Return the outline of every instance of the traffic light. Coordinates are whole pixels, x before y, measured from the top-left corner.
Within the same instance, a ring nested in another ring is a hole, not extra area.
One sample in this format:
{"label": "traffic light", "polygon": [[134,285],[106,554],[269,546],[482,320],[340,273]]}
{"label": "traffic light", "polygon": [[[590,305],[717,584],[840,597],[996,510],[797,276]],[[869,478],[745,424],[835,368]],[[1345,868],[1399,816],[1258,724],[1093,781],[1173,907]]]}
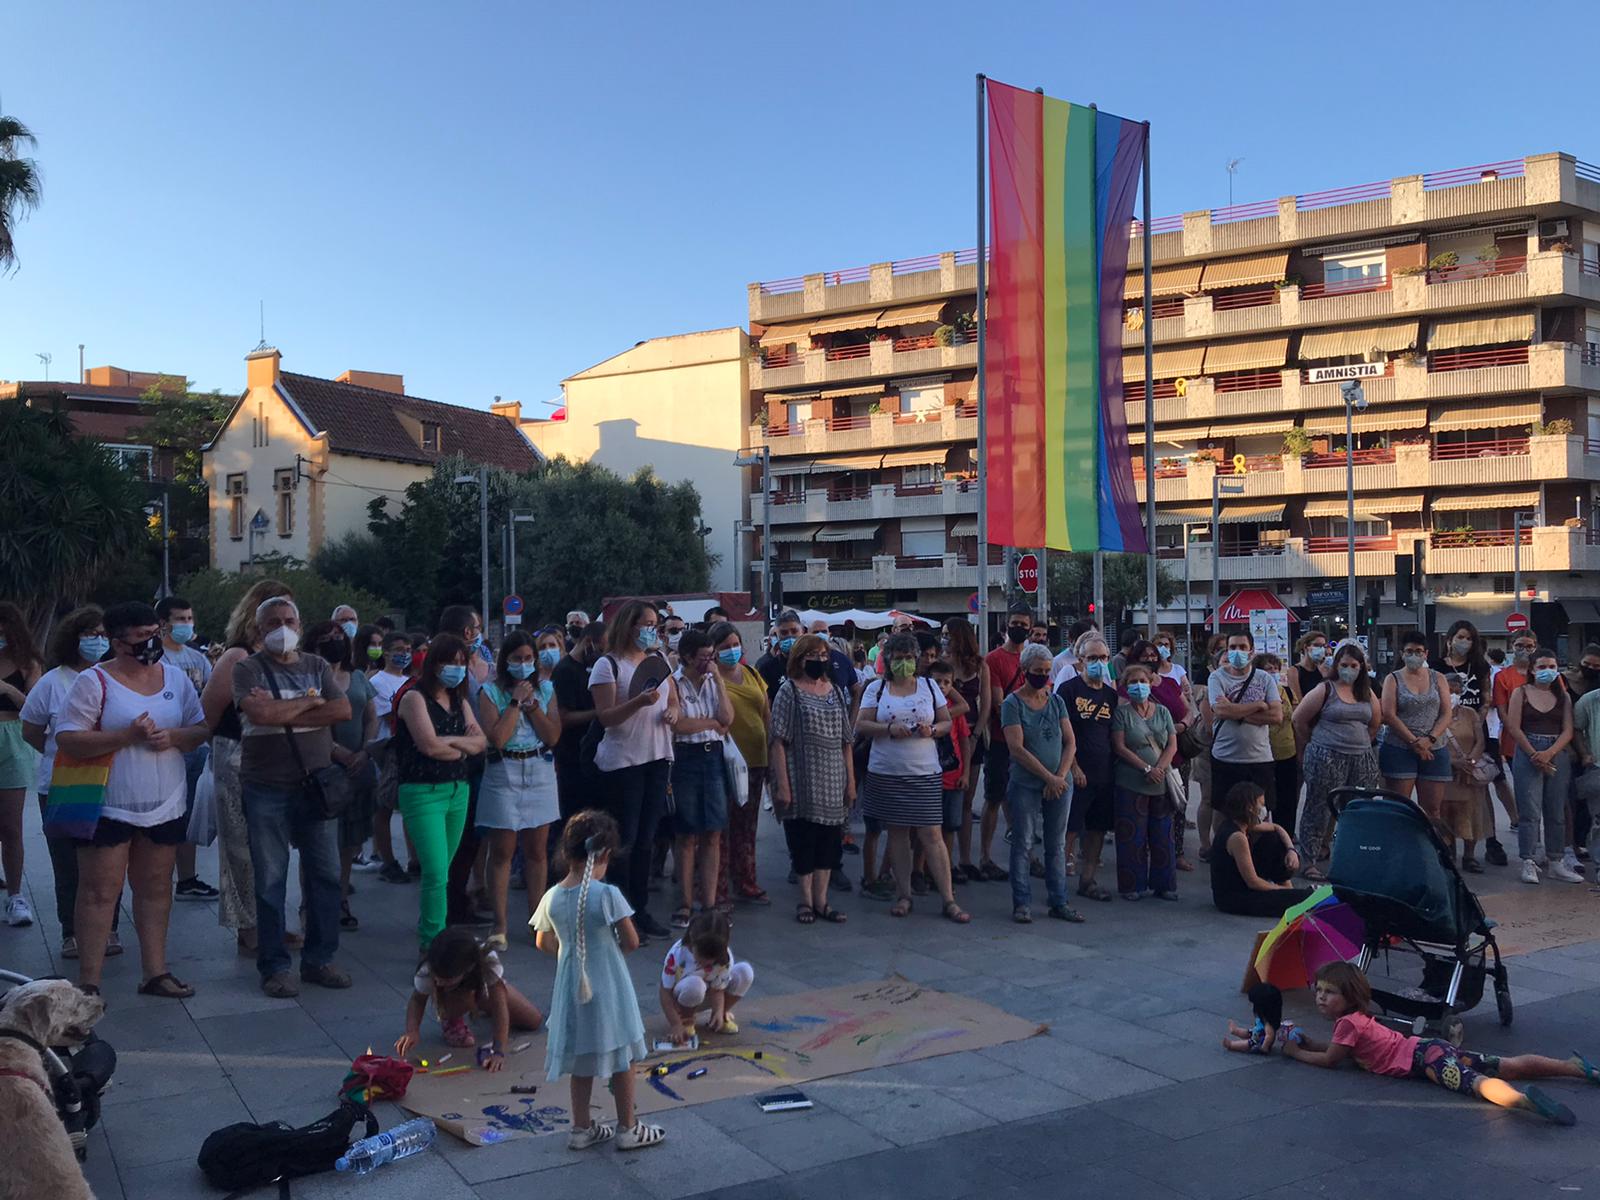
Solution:
{"label": "traffic light", "polygon": [[1397,554],[1395,558],[1396,602],[1400,606],[1409,607],[1413,599],[1414,569],[1414,557],[1409,554]]}
{"label": "traffic light", "polygon": [[1095,603],[1092,600],[1088,602],[1086,610],[1089,618],[1097,620],[1097,612]]}
{"label": "traffic light", "polygon": [[1375,627],[1378,622],[1381,604],[1381,592],[1370,589],[1363,600],[1362,613],[1362,624],[1368,628]]}

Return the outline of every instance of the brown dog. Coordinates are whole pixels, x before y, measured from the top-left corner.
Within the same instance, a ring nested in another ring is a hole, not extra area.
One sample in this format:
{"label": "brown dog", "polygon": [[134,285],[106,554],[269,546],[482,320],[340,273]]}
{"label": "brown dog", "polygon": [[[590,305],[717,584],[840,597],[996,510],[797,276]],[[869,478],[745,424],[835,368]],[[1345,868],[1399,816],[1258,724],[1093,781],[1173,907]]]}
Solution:
{"label": "brown dog", "polygon": [[[21,1039],[0,1036],[0,1129],[6,1130],[7,1164],[0,1172],[0,1198],[23,1197],[56,1200],[94,1200],[58,1113],[40,1054]],[[0,1030],[14,1031],[45,1047],[82,1041],[106,1009],[102,1000],[63,980],[41,980],[17,987],[8,992],[0,1009]]]}

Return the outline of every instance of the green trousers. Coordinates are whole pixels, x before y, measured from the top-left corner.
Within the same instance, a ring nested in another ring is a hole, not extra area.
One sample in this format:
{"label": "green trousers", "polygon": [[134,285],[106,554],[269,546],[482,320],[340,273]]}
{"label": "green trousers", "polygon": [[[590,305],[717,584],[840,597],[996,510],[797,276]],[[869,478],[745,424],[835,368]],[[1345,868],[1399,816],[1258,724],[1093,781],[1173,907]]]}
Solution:
{"label": "green trousers", "polygon": [[398,788],[398,804],[405,830],[421,861],[418,934],[421,950],[425,951],[447,922],[446,885],[451,862],[463,833],[469,801],[469,784],[465,781],[442,783],[401,783]]}

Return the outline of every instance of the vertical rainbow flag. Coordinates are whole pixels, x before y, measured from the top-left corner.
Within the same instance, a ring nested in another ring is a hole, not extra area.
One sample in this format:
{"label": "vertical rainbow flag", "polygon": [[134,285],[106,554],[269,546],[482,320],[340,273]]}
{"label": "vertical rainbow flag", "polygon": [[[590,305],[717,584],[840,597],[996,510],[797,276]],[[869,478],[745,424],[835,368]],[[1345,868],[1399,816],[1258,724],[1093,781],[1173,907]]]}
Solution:
{"label": "vertical rainbow flag", "polygon": [[1146,552],[1147,544],[1135,494],[1123,407],[1121,318],[1132,212],[1147,136],[1146,125],[989,80],[987,92],[992,245],[986,323],[988,541],[995,544],[1059,549]]}

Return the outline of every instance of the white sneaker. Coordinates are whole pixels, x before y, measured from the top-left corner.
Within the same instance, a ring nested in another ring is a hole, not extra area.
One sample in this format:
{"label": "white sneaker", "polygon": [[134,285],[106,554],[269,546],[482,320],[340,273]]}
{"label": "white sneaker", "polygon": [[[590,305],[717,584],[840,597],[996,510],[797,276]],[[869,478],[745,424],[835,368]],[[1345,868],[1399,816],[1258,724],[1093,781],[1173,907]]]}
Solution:
{"label": "white sneaker", "polygon": [[9,900],[6,911],[8,924],[13,927],[30,926],[33,922],[33,915],[30,907],[25,897],[20,894],[14,894]]}
{"label": "white sneaker", "polygon": [[1563,862],[1553,862],[1549,868],[1548,873],[1551,878],[1564,882],[1573,883],[1582,883],[1586,880],[1583,875],[1577,871],[1571,869]]}
{"label": "white sneaker", "polygon": [[352,870],[359,872],[374,872],[380,870],[384,862],[374,854],[369,856],[358,856],[352,863]]}
{"label": "white sneaker", "polygon": [[1564,852],[1561,861],[1561,865],[1569,871],[1578,872],[1580,869],[1575,849],[1569,845]]}
{"label": "white sneaker", "polygon": [[1527,884],[1539,884],[1540,880],[1538,868],[1532,859],[1524,859],[1521,875],[1521,881]]}

